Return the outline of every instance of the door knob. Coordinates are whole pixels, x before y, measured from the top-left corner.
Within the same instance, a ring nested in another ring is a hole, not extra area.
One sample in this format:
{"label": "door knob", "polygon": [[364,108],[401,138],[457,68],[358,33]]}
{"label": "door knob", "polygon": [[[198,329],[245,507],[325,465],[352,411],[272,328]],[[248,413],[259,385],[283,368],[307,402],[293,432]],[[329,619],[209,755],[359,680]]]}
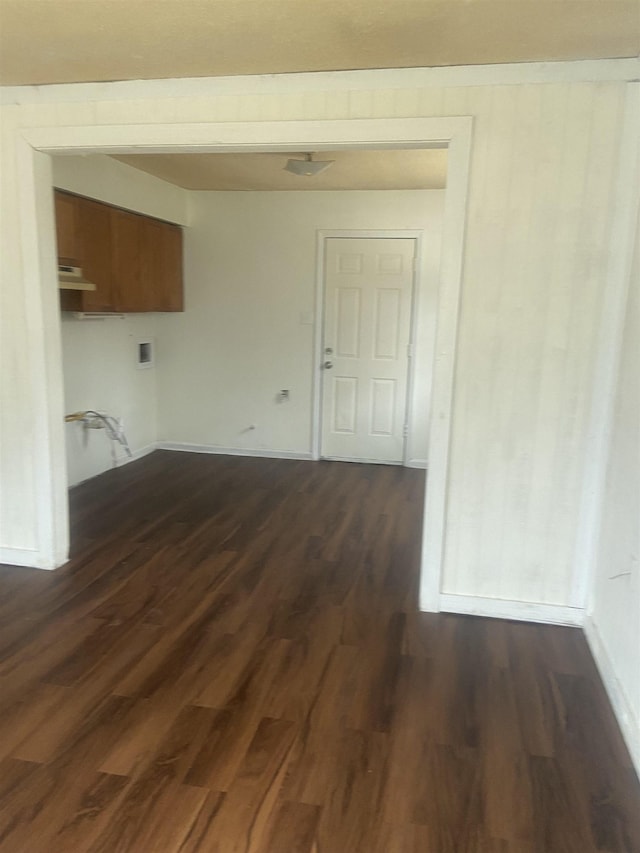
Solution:
{"label": "door knob", "polygon": [[326,360],[323,365],[324,369],[332,369],[333,365],[333,362]]}

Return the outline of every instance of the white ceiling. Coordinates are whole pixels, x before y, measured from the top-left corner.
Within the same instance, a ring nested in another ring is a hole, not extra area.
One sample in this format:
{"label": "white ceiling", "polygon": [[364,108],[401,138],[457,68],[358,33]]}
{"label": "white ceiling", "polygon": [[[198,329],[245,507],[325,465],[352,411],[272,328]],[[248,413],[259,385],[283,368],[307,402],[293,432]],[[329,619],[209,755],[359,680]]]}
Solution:
{"label": "white ceiling", "polygon": [[326,152],[314,155],[314,159],[335,161],[329,169],[314,177],[300,177],[283,170],[289,158],[303,158],[304,154],[280,153],[232,154],[172,154],[119,156],[114,158],[169,182],[191,190],[271,190],[290,191],[313,190],[387,190],[410,189],[443,189],[446,184],[447,154],[445,149],[422,150],[371,150]]}
{"label": "white ceiling", "polygon": [[7,85],[338,70],[481,64],[546,60],[566,60],[637,56],[640,51],[640,20],[638,0],[314,0],[161,0],[0,0],[0,84]]}

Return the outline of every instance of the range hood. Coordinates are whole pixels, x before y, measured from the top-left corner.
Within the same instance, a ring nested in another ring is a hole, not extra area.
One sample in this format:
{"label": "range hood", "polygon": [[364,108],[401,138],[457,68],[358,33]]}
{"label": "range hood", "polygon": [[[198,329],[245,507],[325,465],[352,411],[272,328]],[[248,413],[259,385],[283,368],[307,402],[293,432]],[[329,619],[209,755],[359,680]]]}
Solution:
{"label": "range hood", "polygon": [[58,265],[58,280],[60,289],[86,291],[96,291],[96,285],[86,280],[80,267],[65,265]]}

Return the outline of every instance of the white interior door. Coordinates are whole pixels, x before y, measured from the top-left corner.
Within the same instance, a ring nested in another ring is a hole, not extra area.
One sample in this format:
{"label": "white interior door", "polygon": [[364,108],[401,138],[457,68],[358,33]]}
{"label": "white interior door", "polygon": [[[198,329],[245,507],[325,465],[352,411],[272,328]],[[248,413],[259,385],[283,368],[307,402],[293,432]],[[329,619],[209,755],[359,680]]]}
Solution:
{"label": "white interior door", "polygon": [[325,243],[322,410],[321,423],[321,455],[326,458],[393,463],[403,463],[407,404],[408,370],[412,297],[416,243],[415,238],[326,238]]}

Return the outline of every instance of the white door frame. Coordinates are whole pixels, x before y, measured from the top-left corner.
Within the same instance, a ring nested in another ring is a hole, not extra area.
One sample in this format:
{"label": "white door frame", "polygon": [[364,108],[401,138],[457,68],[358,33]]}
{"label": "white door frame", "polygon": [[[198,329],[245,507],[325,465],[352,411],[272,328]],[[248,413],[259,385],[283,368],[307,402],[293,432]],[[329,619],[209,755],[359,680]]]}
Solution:
{"label": "white door frame", "polygon": [[16,126],[13,132],[19,189],[19,231],[24,274],[22,284],[30,319],[24,348],[30,355],[30,375],[34,391],[31,415],[34,432],[32,448],[36,467],[37,550],[25,560],[25,564],[52,569],[67,562],[69,545],[69,523],[63,423],[64,395],[61,350],[61,323],[57,308],[58,288],[56,277],[51,162],[44,154],[118,153],[241,152],[448,147],[448,175],[444,214],[430,433],[430,465],[423,530],[420,596],[420,608],[438,611],[446,521],[450,434],[457,331],[470,165],[472,116],[452,117],[245,122],[153,123],[140,121],[137,113],[131,124],[97,124],[90,122],[74,126],[51,125],[37,128]]}
{"label": "white door frame", "polygon": [[[416,241],[414,267],[412,279],[409,344],[411,353],[408,365],[406,396],[404,418],[406,424],[411,424],[415,369],[415,354],[417,311],[417,302],[419,293],[422,256],[423,230],[410,229],[400,230],[318,230],[316,245],[316,288],[315,297],[313,385],[312,414],[312,457],[315,461],[321,458],[321,430],[323,384],[324,376],[320,367],[324,360],[323,347],[324,302],[325,246],[326,240],[331,238],[348,239],[412,239]],[[406,467],[410,454],[411,435],[407,432],[403,442],[403,454],[402,465]]]}

